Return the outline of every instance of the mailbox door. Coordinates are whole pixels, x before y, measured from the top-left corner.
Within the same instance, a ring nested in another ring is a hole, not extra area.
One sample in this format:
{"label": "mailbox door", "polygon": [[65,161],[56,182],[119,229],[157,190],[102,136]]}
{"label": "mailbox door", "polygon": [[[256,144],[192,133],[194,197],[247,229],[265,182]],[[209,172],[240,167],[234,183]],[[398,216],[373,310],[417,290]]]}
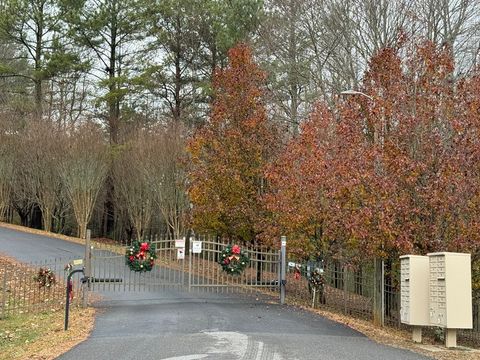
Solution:
{"label": "mailbox door", "polygon": [[430,287],[429,291],[430,295],[430,325],[445,327],[446,323],[446,297],[445,274],[445,255],[435,255],[430,257]]}
{"label": "mailbox door", "polygon": [[401,267],[400,271],[401,283],[401,301],[400,314],[402,323],[410,323],[410,258],[406,257],[401,259]]}

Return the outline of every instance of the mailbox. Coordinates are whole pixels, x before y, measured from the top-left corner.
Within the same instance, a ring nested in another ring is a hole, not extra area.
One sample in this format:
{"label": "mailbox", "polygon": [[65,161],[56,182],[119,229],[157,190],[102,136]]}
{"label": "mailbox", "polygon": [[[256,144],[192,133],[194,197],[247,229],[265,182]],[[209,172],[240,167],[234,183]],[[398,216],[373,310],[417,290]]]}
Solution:
{"label": "mailbox", "polygon": [[471,278],[471,267],[470,254],[442,252],[427,254],[429,258],[429,271],[430,275],[429,292],[429,319],[430,325],[442,327],[450,329],[472,329],[472,301]]}
{"label": "mailbox", "polygon": [[419,326],[429,325],[429,313],[428,302],[429,292],[428,288],[429,280],[429,256],[408,255],[400,256],[401,300],[400,315],[402,323]]}

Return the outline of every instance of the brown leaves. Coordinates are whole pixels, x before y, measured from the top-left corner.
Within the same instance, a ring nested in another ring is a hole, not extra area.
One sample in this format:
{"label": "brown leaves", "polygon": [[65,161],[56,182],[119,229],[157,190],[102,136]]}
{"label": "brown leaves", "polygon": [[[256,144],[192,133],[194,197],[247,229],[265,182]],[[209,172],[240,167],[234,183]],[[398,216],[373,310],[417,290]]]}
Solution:
{"label": "brown leaves", "polygon": [[193,205],[192,226],[201,231],[209,231],[246,241],[251,241],[256,237],[258,220],[262,215],[263,211],[260,199],[265,189],[263,173],[268,160],[275,150],[275,129],[268,121],[262,98],[265,75],[253,61],[250,49],[241,44],[229,51],[229,66],[224,70],[217,71],[214,81],[214,100],[211,111],[211,115],[205,126],[191,139],[188,149],[191,156],[192,166],[189,176],[190,182],[189,194]]}
{"label": "brown leaves", "polygon": [[438,48],[428,42],[415,47],[402,58],[395,49],[383,49],[372,60],[361,90],[374,100],[361,96],[351,97],[337,103],[335,109],[330,110],[325,106],[319,104],[302,128],[301,134],[290,142],[279,158],[266,172],[273,190],[266,198],[266,206],[272,213],[270,229],[273,235],[286,234],[295,239],[305,239],[297,245],[304,248],[289,249],[299,256],[306,253],[311,256],[311,247],[354,261],[374,256],[396,256],[400,253],[411,252],[423,253],[435,250],[478,251],[480,207],[478,192],[480,185],[480,147],[478,141],[480,126],[480,92],[478,76],[463,80],[457,85],[453,80],[453,64],[448,49]]}

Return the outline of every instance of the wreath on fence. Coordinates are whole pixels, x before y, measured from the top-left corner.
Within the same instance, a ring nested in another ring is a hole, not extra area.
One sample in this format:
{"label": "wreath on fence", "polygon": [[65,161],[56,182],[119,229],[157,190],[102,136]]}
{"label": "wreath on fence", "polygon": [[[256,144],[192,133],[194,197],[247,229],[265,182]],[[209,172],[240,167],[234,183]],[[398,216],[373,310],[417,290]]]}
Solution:
{"label": "wreath on fence", "polygon": [[219,260],[219,264],[221,265],[223,270],[229,274],[238,275],[246,268],[250,260],[247,253],[241,249],[239,245],[228,245],[222,252]]}
{"label": "wreath on fence", "polygon": [[126,258],[126,263],[132,271],[142,272],[151,271],[153,267],[155,258],[156,260],[155,246],[147,242],[134,241],[130,247],[127,247],[125,258]]}
{"label": "wreath on fence", "polygon": [[55,275],[51,269],[49,268],[40,268],[37,273],[34,277],[34,281],[38,283],[40,289],[44,287],[49,288],[56,284],[56,280]]}
{"label": "wreath on fence", "polygon": [[311,287],[317,290],[323,290],[323,289],[325,285],[325,280],[323,272],[318,269],[316,269],[310,274],[309,281]]}

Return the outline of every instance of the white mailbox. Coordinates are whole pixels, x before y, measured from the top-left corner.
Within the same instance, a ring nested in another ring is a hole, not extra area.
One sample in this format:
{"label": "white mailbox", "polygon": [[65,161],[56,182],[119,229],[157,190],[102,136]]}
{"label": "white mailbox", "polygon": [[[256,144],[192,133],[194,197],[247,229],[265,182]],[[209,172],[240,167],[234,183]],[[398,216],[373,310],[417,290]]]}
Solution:
{"label": "white mailbox", "polygon": [[400,256],[401,299],[400,314],[402,323],[419,326],[429,325],[429,312],[428,301],[429,293],[428,289],[429,279],[429,260],[428,256],[409,255]]}
{"label": "white mailbox", "polygon": [[472,329],[472,302],[471,279],[471,265],[470,254],[442,252],[427,254],[429,258],[430,281],[429,290],[429,304],[430,302],[429,317],[430,325],[442,327],[450,329]]}

